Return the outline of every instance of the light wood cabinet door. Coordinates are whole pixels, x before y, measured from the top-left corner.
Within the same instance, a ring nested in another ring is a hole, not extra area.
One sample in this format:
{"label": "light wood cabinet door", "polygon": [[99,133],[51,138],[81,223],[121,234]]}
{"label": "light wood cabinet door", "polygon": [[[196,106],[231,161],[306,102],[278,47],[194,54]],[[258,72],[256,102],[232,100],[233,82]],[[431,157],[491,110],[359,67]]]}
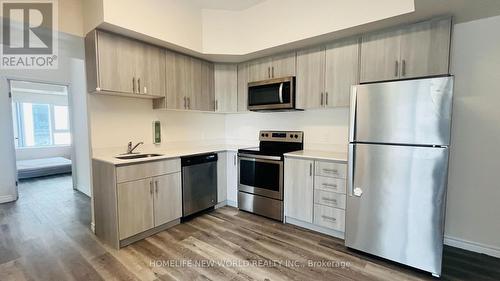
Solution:
{"label": "light wood cabinet door", "polygon": [[166,91],[167,109],[187,109],[187,98],[191,93],[190,81],[191,73],[191,65],[190,58],[184,55],[167,50],[165,55],[166,67]]}
{"label": "light wood cabinet door", "polygon": [[141,52],[138,52],[138,45],[136,41],[111,33],[97,31],[97,49],[98,77],[99,85],[97,90],[134,94],[137,90],[137,81],[135,77],[136,73],[136,67],[138,60],[137,55]]}
{"label": "light wood cabinet door", "polygon": [[153,178],[154,184],[154,226],[156,227],[182,217],[182,196],[181,173],[179,172]]}
{"label": "light wood cabinet door", "polygon": [[227,200],[227,153],[225,152],[220,152],[219,154],[218,152],[217,169],[217,202],[219,203],[223,202]]}
{"label": "light wood cabinet door", "polygon": [[248,76],[249,82],[253,82],[258,81],[269,79],[272,77],[271,74],[272,57],[267,57],[265,58],[259,59],[252,61],[248,62]]}
{"label": "light wood cabinet door", "polygon": [[314,194],[313,185],[313,169],[314,161],[290,158],[285,158],[284,179],[284,196],[285,216],[306,222],[313,223],[313,192]]}
{"label": "light wood cabinet door", "polygon": [[188,81],[186,86],[188,90],[186,96],[187,101],[186,105],[188,110],[203,110],[202,82],[202,61],[196,58],[192,57],[187,57],[188,65]]}
{"label": "light wood cabinet door", "polygon": [[238,70],[236,64],[215,64],[215,112],[236,112],[238,109]]}
{"label": "light wood cabinet door", "polygon": [[248,111],[248,65],[245,63],[243,63],[238,65],[237,75],[237,79],[238,87],[237,92],[238,98],[237,96],[238,104],[238,112],[244,112]]}
{"label": "light wood cabinet door", "polygon": [[344,41],[336,42],[326,46],[325,77],[325,101],[324,105],[327,107],[348,107],[350,104],[350,92],[351,86],[359,83],[359,38],[353,38]]}
{"label": "light wood cabinet door", "polygon": [[445,18],[432,20],[415,24],[408,27],[402,31],[401,42],[401,78],[409,78],[447,74],[449,73],[449,63],[451,22],[451,18]]}
{"label": "light wood cabinet door", "polygon": [[296,76],[296,52],[291,53],[286,53],[278,55],[272,57],[271,74],[271,78],[279,78],[291,76]]}
{"label": "light wood cabinet door", "polygon": [[238,200],[238,167],[237,152],[231,151],[226,152],[227,156],[227,187],[226,185],[227,191],[227,198],[228,204],[236,207]]}
{"label": "light wood cabinet door", "polygon": [[127,238],[152,228],[154,227],[153,202],[153,183],[152,179],[145,179],[141,180],[117,184],[117,196],[119,219],[119,234],[120,240]]}
{"label": "light wood cabinet door", "polygon": [[400,74],[399,72],[400,64],[400,43],[401,33],[400,28],[396,30],[393,30],[366,35],[362,37],[361,50],[361,58],[360,81],[363,82],[368,82],[390,80],[398,79]]}
{"label": "light wood cabinet door", "polygon": [[141,51],[140,60],[137,64],[136,79],[137,77],[137,94],[144,94],[160,96],[165,96],[165,66],[164,49],[154,46],[146,44],[142,44],[138,47]]}
{"label": "light wood cabinet door", "polygon": [[[214,64],[206,61],[200,61],[201,74],[200,79],[200,86],[199,93],[197,88],[194,89],[195,92],[193,94],[194,97],[193,102],[191,109],[202,111],[215,111],[215,89],[214,68]],[[192,82],[196,84],[196,80]]]}
{"label": "light wood cabinet door", "polygon": [[325,49],[321,47],[304,50],[297,52],[297,64],[296,87],[296,107],[300,109],[306,109],[322,107],[324,103],[325,67]]}

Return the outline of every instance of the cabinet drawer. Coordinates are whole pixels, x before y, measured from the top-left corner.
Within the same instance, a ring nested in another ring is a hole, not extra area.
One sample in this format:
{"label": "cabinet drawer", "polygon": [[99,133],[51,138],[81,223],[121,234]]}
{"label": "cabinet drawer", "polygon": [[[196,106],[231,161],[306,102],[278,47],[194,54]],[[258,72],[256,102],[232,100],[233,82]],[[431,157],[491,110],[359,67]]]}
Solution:
{"label": "cabinet drawer", "polygon": [[341,178],[345,179],[346,177],[347,166],[348,165],[339,163],[331,162],[320,161],[316,161],[315,166],[315,175],[320,176],[330,177],[337,178]]}
{"label": "cabinet drawer", "polygon": [[341,209],[345,209],[346,201],[346,196],[347,195],[338,193],[325,191],[323,190],[317,190],[317,188],[314,192],[314,203],[324,205]]}
{"label": "cabinet drawer", "polygon": [[333,178],[321,176],[315,176],[315,180],[314,185],[315,189],[319,189],[329,191],[346,194],[346,181],[345,179]]}
{"label": "cabinet drawer", "polygon": [[160,161],[148,162],[143,163],[117,167],[116,170],[117,183],[125,182],[157,176],[173,173],[181,171],[181,162],[179,157],[175,159],[164,160]]}
{"label": "cabinet drawer", "polygon": [[340,209],[321,205],[315,204],[314,207],[314,224],[324,227],[336,230],[341,232],[345,232],[345,211]]}

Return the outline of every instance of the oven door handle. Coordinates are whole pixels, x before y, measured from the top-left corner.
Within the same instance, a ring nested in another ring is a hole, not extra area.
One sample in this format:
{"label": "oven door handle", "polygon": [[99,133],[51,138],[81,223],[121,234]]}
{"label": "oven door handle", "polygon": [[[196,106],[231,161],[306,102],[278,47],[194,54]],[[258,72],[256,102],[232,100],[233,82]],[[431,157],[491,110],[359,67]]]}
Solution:
{"label": "oven door handle", "polygon": [[239,153],[238,156],[240,157],[244,157],[249,160],[253,160],[258,159],[266,160],[281,161],[281,157],[277,156],[266,156],[262,155],[246,154]]}
{"label": "oven door handle", "polygon": [[283,101],[283,83],[284,82],[280,83],[279,90],[279,100],[282,105]]}

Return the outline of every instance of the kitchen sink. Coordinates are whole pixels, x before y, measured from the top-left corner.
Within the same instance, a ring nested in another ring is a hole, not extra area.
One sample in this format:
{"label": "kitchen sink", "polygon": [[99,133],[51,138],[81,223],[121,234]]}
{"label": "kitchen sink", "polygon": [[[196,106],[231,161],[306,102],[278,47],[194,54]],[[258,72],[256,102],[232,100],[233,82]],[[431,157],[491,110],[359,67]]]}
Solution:
{"label": "kitchen sink", "polygon": [[123,160],[138,159],[147,158],[151,158],[160,156],[164,156],[161,154],[135,154],[133,155],[128,155],[116,156],[115,158]]}

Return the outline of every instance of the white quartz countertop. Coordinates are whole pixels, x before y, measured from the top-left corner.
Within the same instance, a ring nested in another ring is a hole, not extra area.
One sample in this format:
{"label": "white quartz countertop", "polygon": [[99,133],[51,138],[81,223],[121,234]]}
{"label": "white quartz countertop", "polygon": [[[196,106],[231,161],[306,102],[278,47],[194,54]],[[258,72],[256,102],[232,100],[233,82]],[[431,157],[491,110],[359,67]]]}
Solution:
{"label": "white quartz countertop", "polygon": [[215,145],[197,146],[177,148],[170,148],[138,149],[139,154],[161,154],[161,156],[147,158],[131,159],[124,160],[115,158],[120,155],[114,150],[111,149],[108,151],[100,149],[99,153],[94,153],[93,159],[111,164],[116,166],[123,165],[168,159],[200,154],[221,152],[226,151],[236,151],[240,148],[246,147],[248,146],[220,144],[222,145]]}
{"label": "white quartz countertop", "polygon": [[348,153],[346,152],[321,151],[319,150],[300,150],[302,151],[297,151],[284,154],[285,157],[289,157],[309,159],[324,160],[332,161],[343,162],[347,163],[348,157]]}

